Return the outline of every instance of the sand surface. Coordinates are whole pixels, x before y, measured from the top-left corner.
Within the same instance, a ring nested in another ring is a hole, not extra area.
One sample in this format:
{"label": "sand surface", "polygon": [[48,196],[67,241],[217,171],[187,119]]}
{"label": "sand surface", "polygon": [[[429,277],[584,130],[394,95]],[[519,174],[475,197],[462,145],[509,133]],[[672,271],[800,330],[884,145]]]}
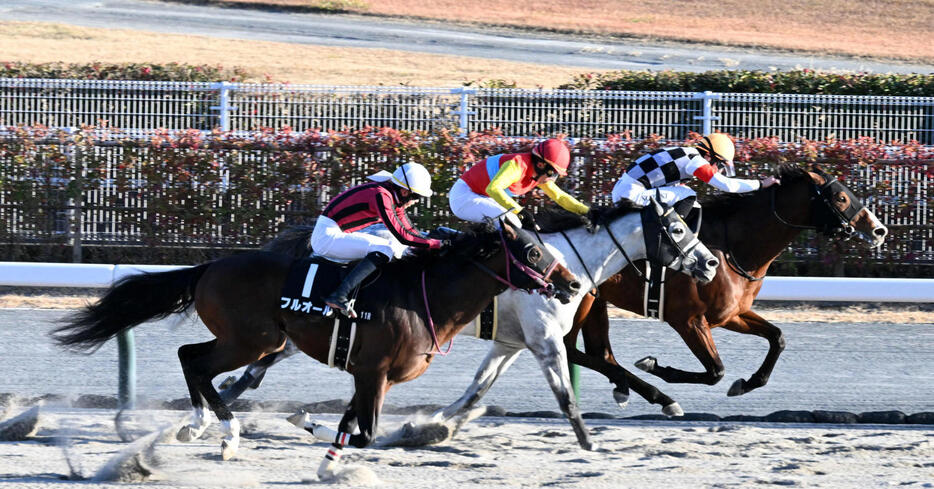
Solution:
{"label": "sand surface", "polygon": [[[121,483],[97,482],[94,487],[151,487],[174,488],[236,487],[299,487],[309,485],[369,486],[410,488],[465,487],[663,487],[667,488],[785,486],[812,487],[931,487],[934,480],[934,431],[930,426],[749,424],[743,423],[684,423],[590,420],[590,428],[601,449],[597,453],[579,450],[564,420],[481,418],[465,426],[453,440],[435,446],[346,449],[339,481],[321,482],[314,473],[327,447],[285,421],[283,413],[237,413],[244,427],[239,456],[225,463],[219,459],[221,434],[215,422],[202,439],[184,444],[171,439],[157,442],[143,460],[154,472],[146,483]],[[115,434],[112,410],[46,409],[41,412],[38,433],[28,441],[0,443],[0,485],[39,489],[90,484],[67,477],[92,477],[119,453],[133,447]],[[137,411],[128,425],[137,436],[150,430],[169,429],[184,416],[178,411]],[[389,431],[397,429],[405,418],[385,415],[382,427]],[[336,415],[319,415],[316,419],[335,425]],[[69,444],[71,470],[62,445]]]}
{"label": "sand surface", "polygon": [[[830,322],[869,323],[882,322],[906,324],[934,323],[934,303],[921,304],[873,303],[811,303],[763,301],[755,304],[754,310],[762,316],[773,322]],[[76,309],[96,300],[103,291],[95,289],[53,289],[0,287],[0,308],[25,308]],[[612,306],[609,311],[610,317],[623,318],[639,318],[639,315]]]}

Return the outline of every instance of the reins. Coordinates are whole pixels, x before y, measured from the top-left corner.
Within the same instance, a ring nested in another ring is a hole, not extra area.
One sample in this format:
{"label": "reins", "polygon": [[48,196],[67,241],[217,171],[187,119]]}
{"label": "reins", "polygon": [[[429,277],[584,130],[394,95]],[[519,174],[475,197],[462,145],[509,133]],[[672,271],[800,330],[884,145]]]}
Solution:
{"label": "reins", "polygon": [[[506,256],[506,278],[504,279],[488,267],[473,259],[469,260],[472,264],[512,290],[520,289],[511,282],[511,265],[516,267],[541,287],[535,290],[549,297],[554,296],[554,287],[547,281],[558,265],[556,257],[549,266],[541,273],[524,264],[513,255],[507,244],[501,227],[499,232],[503,249]],[[452,337],[446,350],[441,350],[430,309],[427,293],[426,276],[426,271],[422,270],[421,279],[424,304],[430,332],[432,337],[434,351],[430,351],[426,354],[437,354],[443,356],[447,355],[452,350],[454,337]]]}
{"label": "reins", "polygon": [[597,284],[593,276],[586,265],[582,257],[573,243],[564,231],[560,231],[560,233],[565,239],[571,248],[577,258],[580,262],[584,269],[593,286],[592,290],[590,292],[594,297],[598,297],[599,293],[597,288]]}

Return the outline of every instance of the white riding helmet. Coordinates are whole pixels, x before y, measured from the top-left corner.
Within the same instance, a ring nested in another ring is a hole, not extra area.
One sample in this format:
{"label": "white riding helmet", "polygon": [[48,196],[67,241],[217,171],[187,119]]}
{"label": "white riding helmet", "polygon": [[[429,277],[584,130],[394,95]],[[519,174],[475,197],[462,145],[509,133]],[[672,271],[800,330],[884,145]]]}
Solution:
{"label": "white riding helmet", "polygon": [[430,197],[433,193],[431,186],[431,176],[427,169],[423,166],[417,163],[405,163],[395,169],[393,173],[383,170],[367,177],[368,179],[379,182],[390,180],[397,185],[407,189],[421,196]]}

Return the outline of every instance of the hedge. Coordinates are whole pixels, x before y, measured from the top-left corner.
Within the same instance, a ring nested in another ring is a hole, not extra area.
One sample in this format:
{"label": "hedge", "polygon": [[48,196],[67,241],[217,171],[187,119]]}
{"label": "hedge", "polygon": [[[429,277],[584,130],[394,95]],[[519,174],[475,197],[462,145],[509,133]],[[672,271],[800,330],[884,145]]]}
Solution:
{"label": "hedge", "polygon": [[884,74],[862,73],[834,73],[803,69],[790,71],[774,71],[722,70],[699,73],[667,71],[620,71],[600,73],[586,73],[576,76],[573,81],[558,88],[603,90],[716,92],[812,94],[858,95],[934,96],[934,74]]}
{"label": "hedge", "polygon": [[[80,199],[85,220],[97,219],[90,230],[86,225],[82,261],[128,261],[189,263],[256,246],[269,239],[287,223],[303,222],[315,217],[332,196],[381,168],[391,169],[402,162],[420,162],[430,170],[437,195],[414,216],[419,227],[458,223],[447,211],[446,191],[462,171],[488,155],[527,150],[534,141],[518,138],[505,138],[494,132],[472,133],[464,140],[447,131],[431,133],[375,128],[322,133],[264,130],[244,139],[217,132],[207,135],[200,132],[158,133],[145,142],[84,129],[70,137],[38,127],[17,129],[0,143],[0,241],[0,260],[69,260],[67,199]],[[791,144],[763,138],[738,142],[737,166],[747,175],[767,172],[767,166],[785,162],[814,163],[843,178],[859,195],[872,194],[882,199],[877,215],[887,223],[930,222],[934,196],[917,182],[880,179],[870,188],[852,172],[868,168],[886,175],[908,174],[934,179],[934,149],[911,143],[888,145],[868,139],[845,141],[803,141]],[[772,269],[788,274],[880,276],[930,274],[933,263],[917,261],[918,252],[931,256],[931,230],[911,225],[894,226],[879,259],[867,260],[861,243],[835,242],[806,231]],[[694,141],[667,141],[656,137],[639,140],[612,134],[606,141],[576,140],[574,151],[579,156],[572,176],[558,182],[586,201],[604,201],[625,165],[649,149],[675,144],[690,144]],[[535,192],[524,200],[524,205],[552,205]],[[106,240],[117,240],[120,247],[106,246]],[[925,216],[915,216],[921,206],[927,206]]]}
{"label": "hedge", "polygon": [[174,63],[160,64],[138,63],[99,63],[69,64],[57,62],[44,63],[4,62],[0,67],[0,78],[80,79],[101,80],[173,81],[178,82],[214,82],[219,81],[242,82],[255,78],[248,70],[239,67],[227,68],[222,66],[196,65]]}
{"label": "hedge", "polygon": [[[784,72],[773,72],[738,70],[707,71],[702,73],[666,71],[620,71],[600,73],[585,73],[575,76],[572,81],[557,88],[602,90],[718,92],[814,94],[861,95],[934,96],[934,74],[903,74],[835,73],[803,69]],[[229,81],[233,82],[258,81],[256,76],[245,68],[171,63],[166,64],[128,63],[111,64],[105,63],[80,64],[4,62],[0,68],[0,78],[62,78],[108,80],[181,81],[198,82]],[[471,81],[465,84],[489,88],[516,88],[515,83],[500,79]]]}

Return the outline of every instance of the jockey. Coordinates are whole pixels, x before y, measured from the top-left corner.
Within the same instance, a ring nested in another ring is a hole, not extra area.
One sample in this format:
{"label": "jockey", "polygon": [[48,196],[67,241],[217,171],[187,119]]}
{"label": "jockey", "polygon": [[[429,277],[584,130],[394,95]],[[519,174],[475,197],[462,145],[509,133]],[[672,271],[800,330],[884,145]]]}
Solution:
{"label": "jockey", "polygon": [[684,217],[696,201],[696,191],[681,183],[694,177],[722,191],[732,193],[744,193],[768,187],[781,182],[773,177],[757,180],[732,178],[735,174],[733,159],[735,150],[733,142],[727,134],[715,133],[705,137],[698,143],[696,148],[686,147],[667,148],[655,150],[639,158],[629,166],[615,185],[612,192],[613,203],[626,198],[641,207],[648,205],[651,197],[658,195],[659,201],[670,206],[685,200],[687,205],[680,205],[678,211]]}
{"label": "jockey", "polygon": [[415,203],[419,196],[428,197],[432,195],[430,174],[421,164],[407,163],[400,166],[392,173],[381,171],[368,177],[374,183],[365,183],[346,190],[333,199],[318,218],[311,237],[312,250],[318,255],[337,260],[354,260],[361,259],[332,294],[324,299],[327,305],[352,317],[356,317],[349,294],[382,265],[389,262],[394,257],[393,240],[359,231],[367,227],[382,222],[398,242],[408,246],[435,249],[442,247],[442,240],[424,238],[413,226],[404,210]]}
{"label": "jockey", "polygon": [[449,193],[449,201],[452,212],[459,218],[473,222],[482,222],[485,217],[495,218],[504,215],[515,227],[522,227],[517,216],[522,209],[512,197],[523,195],[538,186],[561,207],[576,214],[586,214],[590,209],[554,184],[557,175],[565,176],[570,162],[570,153],[565,143],[557,139],[549,139],[535,145],[529,153],[501,154],[489,157],[471,167],[455,182]]}

